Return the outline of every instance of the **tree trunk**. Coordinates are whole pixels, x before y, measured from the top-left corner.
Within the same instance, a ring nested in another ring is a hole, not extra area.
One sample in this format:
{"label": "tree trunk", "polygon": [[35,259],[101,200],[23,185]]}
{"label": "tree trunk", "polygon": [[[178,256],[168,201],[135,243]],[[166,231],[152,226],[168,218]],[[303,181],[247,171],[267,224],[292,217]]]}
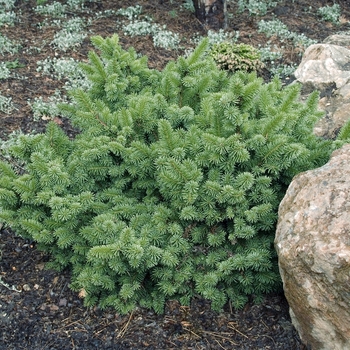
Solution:
{"label": "tree trunk", "polygon": [[223,28],[227,26],[226,10],[226,0],[193,0],[195,10],[195,14],[201,23],[205,24],[209,27],[213,29],[218,29]]}

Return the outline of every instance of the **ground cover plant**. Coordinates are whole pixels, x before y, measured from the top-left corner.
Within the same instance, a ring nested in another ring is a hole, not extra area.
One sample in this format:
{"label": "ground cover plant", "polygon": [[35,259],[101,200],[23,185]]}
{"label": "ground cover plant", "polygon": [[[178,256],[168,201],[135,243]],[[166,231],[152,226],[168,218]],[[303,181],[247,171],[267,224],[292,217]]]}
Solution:
{"label": "ground cover plant", "polygon": [[338,24],[340,19],[341,11],[340,6],[336,3],[332,5],[334,6],[327,6],[319,8],[318,11],[319,14],[324,20],[334,22],[332,23]]}
{"label": "ground cover plant", "polygon": [[[86,60],[91,34],[101,34],[105,39],[117,31],[123,48],[135,47],[138,60],[140,52],[147,55],[150,70],[156,69],[155,75],[170,74],[175,67],[164,69],[169,60],[177,60],[179,56],[188,56],[203,37],[208,36],[211,45],[228,39],[232,43],[245,43],[259,49],[265,68],[258,73],[265,83],[252,75],[240,75],[240,80],[260,85],[259,94],[267,82],[276,95],[283,96],[282,89],[272,77],[277,73],[287,82],[292,70],[285,69],[298,63],[306,46],[301,39],[306,38],[320,41],[332,32],[348,29],[343,17],[348,13],[346,7],[342,6],[342,15],[340,23],[324,22],[317,9],[322,6],[334,4],[322,1],[313,8],[290,2],[266,2],[266,11],[259,2],[241,2],[242,9],[231,7],[230,29],[226,31],[203,27],[194,20],[187,4],[140,2],[142,10],[133,3],[124,2],[118,7],[115,2],[73,1],[60,1],[51,10],[52,1],[23,1],[15,4],[8,2],[1,8],[4,12],[13,11],[17,16],[4,15],[1,33],[11,44],[11,50],[3,51],[2,79],[1,92],[11,104],[11,108],[1,112],[1,158],[11,162],[17,171],[18,182],[24,180],[27,164],[12,159],[8,151],[19,141],[46,144],[50,132],[70,147],[67,154],[74,148],[85,147],[84,142],[78,147],[76,136],[79,132],[82,139],[88,135],[96,141],[105,126],[99,122],[96,130],[79,125],[79,119],[73,109],[69,120],[58,108],[59,103],[67,100],[66,93],[79,87],[86,91],[97,86],[83,77],[76,63]],[[299,343],[288,320],[288,306],[282,302],[282,295],[277,293],[262,298],[262,304],[254,306],[250,300],[243,312],[235,311],[231,302],[225,305],[225,312],[217,314],[209,309],[213,306],[220,307],[220,302],[206,303],[214,293],[207,286],[217,288],[220,294],[227,281],[212,271],[214,254],[201,264],[205,273],[193,274],[194,278],[185,283],[183,289],[189,290],[193,287],[195,297],[190,308],[182,307],[174,301],[182,293],[171,294],[173,287],[164,283],[163,278],[153,280],[154,285],[163,283],[163,289],[157,296],[172,299],[165,303],[165,317],[159,317],[143,308],[135,310],[124,317],[111,311],[115,306],[111,299],[105,298],[108,293],[99,293],[98,278],[90,280],[85,284],[84,278],[94,269],[106,273],[100,277],[106,282],[115,271],[109,266],[100,266],[97,259],[93,259],[93,252],[100,253],[92,248],[89,260],[92,270],[86,269],[75,286],[88,301],[105,300],[105,304],[114,306],[103,311],[98,308],[83,308],[77,294],[69,290],[70,276],[68,269],[59,274],[38,268],[48,256],[34,249],[35,245],[31,239],[22,239],[3,226],[1,238],[4,247],[1,265],[1,305],[0,324],[3,330],[2,339],[7,349],[24,347],[45,348],[85,348],[97,346],[107,349],[120,346],[164,348],[208,348],[209,344],[213,348],[231,347],[241,349],[243,345],[247,348],[267,348],[284,349],[286,344],[291,344],[291,348],[298,348]],[[175,220],[180,226],[191,220],[191,206],[198,210],[198,198],[203,197],[205,180],[200,180],[197,197],[192,204],[178,208],[180,201],[165,184],[162,193],[158,187],[157,196],[166,198],[170,204]],[[210,130],[202,129],[184,114],[176,113],[176,107],[168,108],[168,115],[162,115],[161,104],[156,109],[171,125],[170,135],[187,140],[187,129],[191,125],[210,135]],[[123,195],[139,192],[148,192],[150,197],[161,177],[169,172],[170,166],[167,162],[161,171],[147,182],[154,181],[153,190],[139,188],[136,184],[143,183],[139,177],[132,172],[122,191]],[[194,245],[197,258],[192,260],[192,267],[199,261],[200,252],[205,253],[211,249],[218,254],[222,240],[218,242],[210,234],[200,244]],[[267,29],[258,23],[275,21],[274,13],[288,27],[278,36],[269,36]],[[152,31],[132,35],[124,30],[128,25],[141,21],[151,24]],[[224,221],[233,221],[222,193],[211,195],[221,197],[216,211],[222,215],[228,215]],[[130,310],[140,299],[137,290],[128,289],[126,284],[123,293],[124,298],[134,293],[129,299]],[[302,22],[297,23],[297,17],[282,14],[285,10],[304,15],[307,23],[312,23],[317,30],[312,31],[313,26],[303,29]],[[196,161],[194,157],[185,146],[185,153],[175,153],[177,164],[183,165],[184,160]],[[154,35],[163,30],[170,34],[161,38],[178,38],[169,46],[162,45],[169,39],[154,41]],[[134,140],[129,136],[130,145],[125,146],[125,154],[117,156],[125,161],[127,153],[132,151],[137,163]],[[207,181],[206,164],[196,164],[197,169]],[[133,218],[121,218],[127,226],[140,227]],[[147,139],[146,147],[158,149],[161,142]],[[56,257],[68,250],[62,238]],[[174,242],[166,241],[157,247],[166,251]],[[125,256],[123,262],[133,271],[131,256]],[[255,174],[253,186],[247,190],[250,203],[256,183]],[[106,111],[97,117],[103,122],[111,116]],[[81,251],[81,261],[77,263],[76,277],[86,254]],[[157,160],[155,149],[144,162]],[[10,136],[10,132],[20,127],[28,136],[21,135],[20,131]],[[261,273],[250,266],[250,271],[255,279]],[[128,172],[138,167],[134,164],[125,163]],[[239,289],[242,302],[250,295]],[[154,305],[150,302],[143,302],[146,306],[162,308],[161,303]],[[99,199],[106,207],[113,202],[109,199]],[[229,185],[221,178],[219,185],[227,190]],[[39,6],[48,6],[46,12],[34,11]],[[141,195],[136,198],[142,208],[142,202],[147,196]],[[272,265],[273,258],[265,256],[266,265]],[[25,28],[22,37],[17,35],[18,28]],[[40,134],[49,122],[49,128],[47,134]],[[66,131],[68,139],[58,132],[60,128]],[[116,89],[110,76],[109,89]],[[134,188],[129,188],[131,179],[136,180]],[[256,6],[259,10],[247,9],[249,4]],[[160,126],[154,127],[154,135],[158,135]],[[196,140],[204,147],[199,135],[195,134]],[[219,222],[218,232],[227,225]],[[259,234],[268,236],[268,231],[259,230]],[[187,89],[191,89],[190,79],[186,79]],[[260,219],[250,226],[258,226],[262,223]],[[175,155],[168,148],[166,157]],[[239,216],[247,214],[242,206]],[[240,242],[249,241],[248,237],[239,238]],[[180,274],[173,269],[175,278],[180,278]],[[237,162],[237,174],[243,165]],[[198,224],[189,233],[203,227]],[[66,253],[61,262],[65,264],[68,257]],[[133,130],[133,135],[139,135],[140,129]],[[156,207],[155,203],[149,202],[150,209]],[[241,18],[235,18],[234,14],[239,11]],[[93,217],[93,212],[86,212],[87,217]],[[50,157],[49,152],[42,151],[45,157]],[[65,36],[56,34],[65,29]],[[70,200],[70,210],[76,205]],[[185,190],[196,190],[189,185]],[[137,111],[137,104],[132,109],[133,113]],[[72,21],[78,14],[81,19]],[[286,91],[293,95],[290,86]],[[100,244],[102,252],[106,243]],[[108,104],[109,95],[103,102]],[[248,136],[243,142],[250,143]],[[284,180],[288,183],[289,173]],[[93,227],[99,226],[98,219]],[[207,292],[206,299],[200,299]],[[158,263],[165,264],[159,258]],[[243,261],[248,265],[248,258]],[[119,281],[120,285],[127,280]],[[96,205],[100,202],[94,199]]]}

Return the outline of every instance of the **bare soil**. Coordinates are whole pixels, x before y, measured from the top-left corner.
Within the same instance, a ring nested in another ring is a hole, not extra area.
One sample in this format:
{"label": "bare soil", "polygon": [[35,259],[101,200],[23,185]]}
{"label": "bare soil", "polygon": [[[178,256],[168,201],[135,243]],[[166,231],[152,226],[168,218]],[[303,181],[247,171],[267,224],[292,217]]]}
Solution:
{"label": "bare soil", "polygon": [[[163,315],[158,315],[151,311],[139,308],[125,317],[112,310],[101,310],[97,307],[87,309],[78,295],[69,289],[70,277],[69,271],[59,272],[44,269],[49,257],[36,249],[35,243],[23,239],[7,228],[0,226],[0,248],[2,252],[0,267],[0,350],[34,349],[38,350],[93,349],[261,349],[305,350],[309,348],[302,344],[290,320],[287,302],[282,292],[268,295],[260,305],[249,302],[243,310],[232,310],[228,304],[222,313],[210,311],[210,305],[206,300],[194,299],[190,307],[181,306],[173,300],[168,302]],[[42,132],[48,120],[34,120],[28,101],[40,96],[45,100],[64,83],[39,74],[36,70],[38,60],[56,56],[55,50],[49,45],[58,27],[41,29],[36,25],[46,18],[33,12],[36,0],[17,0],[15,13],[21,13],[19,22],[15,26],[0,27],[0,33],[23,45],[17,54],[0,56],[1,61],[17,61],[24,67],[15,69],[17,76],[1,81],[0,93],[12,99],[16,109],[10,114],[0,113],[0,138],[4,140],[15,130]],[[195,32],[205,35],[209,27],[199,22],[192,13],[179,7],[179,1],[154,0],[148,1],[119,1],[106,0],[85,3],[90,12],[76,12],[68,15],[91,18],[90,35],[101,35],[105,37],[117,32],[124,48],[133,47],[140,53],[148,56],[150,67],[160,69],[183,52],[154,48],[151,36],[129,38],[116,28],[117,17],[93,18],[96,12],[142,4],[145,13],[151,14],[155,23],[166,24],[168,29],[186,38],[184,46]],[[330,35],[343,31],[349,31],[350,5],[348,0],[336,1],[342,8],[342,20],[340,26],[321,21],[317,13],[317,8],[328,5],[332,6],[334,2],[323,0],[308,1],[304,0],[278,1],[278,6],[262,17],[250,17],[247,11],[233,16],[229,22],[229,30],[240,31],[239,42],[265,46],[267,42],[280,44],[278,37],[267,38],[258,32],[258,22],[262,19],[269,20],[277,18],[284,22],[290,30],[321,42]],[[302,51],[286,40],[284,57],[280,63],[300,63]],[[65,54],[79,60],[86,60],[88,51],[93,48],[88,37],[80,47]],[[73,138],[74,132],[66,118],[57,115],[56,122]],[[266,69],[262,74],[267,82],[271,77]],[[29,47],[41,47],[40,51],[30,50]],[[236,9],[233,1],[230,6]]]}

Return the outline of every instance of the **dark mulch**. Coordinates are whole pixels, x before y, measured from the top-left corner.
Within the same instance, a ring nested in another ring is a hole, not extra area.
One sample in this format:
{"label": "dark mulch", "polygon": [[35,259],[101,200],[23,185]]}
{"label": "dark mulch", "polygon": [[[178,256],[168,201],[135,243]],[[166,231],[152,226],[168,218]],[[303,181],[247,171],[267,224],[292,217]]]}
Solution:
{"label": "dark mulch", "polygon": [[[70,278],[69,271],[59,273],[43,268],[49,257],[35,249],[35,243],[24,240],[3,226],[0,230],[0,247],[2,251],[0,266],[0,350],[34,349],[38,350],[67,349],[256,349],[306,350],[291,323],[288,311],[288,305],[283,293],[268,295],[260,306],[250,302],[243,310],[235,311],[228,304],[223,313],[211,312],[209,303],[200,299],[193,300],[191,307],[184,307],[173,301],[169,301],[163,315],[158,315],[149,310],[139,309],[124,317],[111,310],[84,307],[81,298],[69,289]],[[17,130],[42,132],[47,120],[34,121],[28,101],[40,96],[48,98],[63,83],[38,74],[36,61],[56,55],[49,43],[57,28],[40,29],[37,24],[45,19],[31,10],[37,5],[35,0],[18,0],[16,4],[16,12],[21,11],[20,20],[15,27],[1,27],[0,32],[11,39],[22,43],[22,48],[18,54],[0,56],[2,61],[12,61],[16,59],[25,66],[15,70],[22,79],[12,78],[1,80],[0,93],[8,97],[12,97],[16,110],[10,115],[0,112],[0,138],[6,139],[11,132]],[[239,14],[230,19],[230,30],[240,30],[239,41],[255,45],[264,45],[270,40],[272,46],[279,41],[276,37],[268,39],[262,34],[257,33],[257,23],[262,19],[269,20],[277,17],[285,23],[291,31],[301,33],[320,42],[333,33],[349,30],[350,6],[347,0],[336,1],[342,6],[343,24],[336,26],[319,20],[315,10],[320,6],[333,5],[333,1],[317,0],[311,2],[306,0],[294,1],[279,1],[279,5],[263,17],[249,17],[247,13]],[[107,1],[86,1],[86,6],[94,13],[101,11],[140,4],[154,19],[156,23],[166,24],[168,29],[188,38],[195,32],[205,35],[206,29],[190,12],[179,9],[179,1],[130,1]],[[79,16],[92,18],[91,35],[108,36],[118,31],[120,41],[124,48],[132,46],[139,52],[148,56],[150,67],[161,69],[167,62],[183,52],[173,52],[153,47],[151,37],[128,38],[116,29],[117,18],[112,17],[95,20],[91,14],[81,12]],[[284,63],[300,63],[301,54],[290,42],[285,42]],[[87,38],[80,48],[66,53],[66,57],[85,60],[92,45]],[[58,116],[57,121],[68,134],[75,134],[67,120]],[[32,46],[41,47],[41,51],[26,50]],[[269,73],[264,71],[264,79],[269,80]]]}
{"label": "dark mulch", "polygon": [[211,311],[209,303],[200,299],[193,300],[191,307],[184,307],[175,302],[168,302],[164,315],[158,315],[149,310],[139,309],[124,317],[111,310],[103,311],[98,308],[85,308],[78,296],[69,289],[69,272],[61,273],[44,270],[44,264],[48,257],[36,250],[32,243],[16,237],[10,231],[2,230],[1,239],[4,245],[1,267],[1,277],[10,287],[15,286],[20,292],[1,286],[0,307],[0,349],[14,350],[25,349],[85,349],[258,349],[302,349],[299,339],[290,321],[288,314],[288,306],[283,295],[269,295],[261,305],[248,304],[243,310],[235,311],[226,307],[225,312],[219,313]]}

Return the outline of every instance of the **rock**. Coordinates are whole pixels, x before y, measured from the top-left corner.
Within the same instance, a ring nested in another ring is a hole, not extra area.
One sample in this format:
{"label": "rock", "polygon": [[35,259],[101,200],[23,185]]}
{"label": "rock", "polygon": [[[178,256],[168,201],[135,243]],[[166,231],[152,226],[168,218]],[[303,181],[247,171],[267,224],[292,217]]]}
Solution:
{"label": "rock", "polygon": [[22,288],[24,291],[30,291],[31,289],[32,288],[28,285],[30,284],[24,284]]}
{"label": "rock", "polygon": [[340,129],[350,118],[350,43],[350,35],[334,35],[325,39],[325,43],[312,45],[306,50],[303,56],[302,61],[294,74],[297,81],[303,84],[302,94],[305,99],[310,92],[316,89],[320,91],[320,98],[319,109],[325,112],[325,117],[320,120],[315,126],[314,133],[319,136],[330,139],[335,139]]}
{"label": "rock", "polygon": [[325,85],[330,84],[335,82],[338,89],[347,84],[350,77],[350,50],[342,46],[326,44],[314,44],[307,48],[304,54],[301,62],[294,74],[297,80],[302,83],[312,82],[313,86],[322,88]]}
{"label": "rock", "polygon": [[327,97],[322,97],[319,101],[318,107],[326,112],[326,115],[316,123],[313,131],[315,135],[325,138],[334,140],[337,136],[342,127],[346,124],[350,117],[350,98],[345,99],[340,96],[335,96],[329,97],[325,96]]}
{"label": "rock", "polygon": [[290,307],[290,314],[294,325],[304,343],[311,346],[312,350],[341,350],[350,349],[350,181],[350,143],[333,153],[331,159],[327,164],[320,168],[302,173],[295,177],[289,187],[286,194],[279,207],[279,218],[276,232],[275,245],[278,254],[280,271],[283,283],[285,295]]}
{"label": "rock", "polygon": [[326,38],[323,42],[324,44],[328,44],[337,45],[345,47],[350,48],[350,36],[345,34],[335,34]]}

